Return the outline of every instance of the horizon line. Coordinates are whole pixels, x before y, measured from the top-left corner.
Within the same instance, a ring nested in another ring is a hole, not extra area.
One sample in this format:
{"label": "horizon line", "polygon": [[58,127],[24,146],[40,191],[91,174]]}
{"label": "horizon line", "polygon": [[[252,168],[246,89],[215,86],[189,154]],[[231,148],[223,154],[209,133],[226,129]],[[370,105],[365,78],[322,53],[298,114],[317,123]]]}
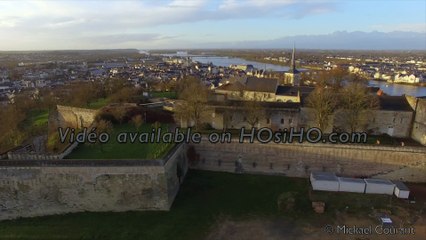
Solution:
{"label": "horizon line", "polygon": [[[167,47],[163,48],[91,48],[61,49],[40,49],[10,50],[4,50],[0,49],[0,53],[9,52],[42,52],[65,51],[123,51],[127,50],[144,51],[183,51],[181,50],[188,51],[211,50],[292,50],[292,47],[272,48],[265,47],[243,48],[223,47],[219,48],[217,47],[195,48],[170,48]],[[378,52],[379,51],[426,51],[426,49],[382,49],[352,48],[354,49],[348,48],[297,48],[298,51],[314,50],[315,51],[374,51]]]}

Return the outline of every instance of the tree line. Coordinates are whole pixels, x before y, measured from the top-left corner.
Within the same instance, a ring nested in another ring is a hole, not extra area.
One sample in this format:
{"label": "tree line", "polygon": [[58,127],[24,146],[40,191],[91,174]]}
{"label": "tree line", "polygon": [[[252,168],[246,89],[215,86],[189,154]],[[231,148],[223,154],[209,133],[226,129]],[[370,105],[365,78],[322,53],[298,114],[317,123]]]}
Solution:
{"label": "tree line", "polygon": [[[332,117],[336,116],[335,120],[341,123],[342,130],[352,132],[364,130],[368,122],[368,118],[373,110],[377,109],[379,105],[378,96],[370,93],[365,80],[357,75],[350,75],[345,71],[341,69],[337,69],[330,71],[325,71],[321,72],[311,79],[316,83],[312,92],[306,97],[304,106],[308,108],[310,113],[310,119],[312,119],[316,127],[324,131],[329,127]],[[209,109],[208,100],[211,93],[198,77],[191,76],[187,76],[179,82],[176,88],[180,100],[175,106],[174,111],[174,115],[177,122],[184,121],[191,123],[197,129],[201,129],[207,127],[203,120],[210,117],[206,115]],[[252,127],[257,126],[261,119],[267,115],[267,112],[259,100],[254,99],[241,102],[241,103],[230,105],[228,109],[223,111],[224,123],[224,128],[228,128],[234,114],[237,109],[244,115],[243,121]]]}

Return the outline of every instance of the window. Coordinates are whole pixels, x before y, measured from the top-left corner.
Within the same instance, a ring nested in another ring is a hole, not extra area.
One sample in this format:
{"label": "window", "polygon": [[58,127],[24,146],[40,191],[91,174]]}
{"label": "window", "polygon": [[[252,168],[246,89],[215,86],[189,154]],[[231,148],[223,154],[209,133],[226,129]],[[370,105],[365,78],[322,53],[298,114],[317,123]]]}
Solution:
{"label": "window", "polygon": [[401,125],[403,122],[403,118],[401,118],[400,121]]}
{"label": "window", "polygon": [[396,121],[396,118],[393,118],[393,123],[397,122]]}
{"label": "window", "polygon": [[289,122],[290,125],[292,123],[292,119],[290,117]]}
{"label": "window", "polygon": [[266,118],[266,123],[269,124],[270,123],[270,119],[268,118]]}
{"label": "window", "polygon": [[282,117],[281,122],[281,124],[284,124],[284,119]]}

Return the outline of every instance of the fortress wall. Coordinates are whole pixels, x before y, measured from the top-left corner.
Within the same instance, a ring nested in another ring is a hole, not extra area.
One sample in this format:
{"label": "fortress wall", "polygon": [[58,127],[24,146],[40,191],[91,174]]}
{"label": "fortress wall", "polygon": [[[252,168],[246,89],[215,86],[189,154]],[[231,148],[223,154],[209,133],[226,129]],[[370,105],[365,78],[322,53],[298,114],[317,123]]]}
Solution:
{"label": "fortress wall", "polygon": [[[403,177],[404,181],[426,182],[426,148],[420,148],[398,147],[397,148],[373,146],[318,144],[279,144],[271,143],[267,144],[255,143],[240,143],[236,142],[221,144],[213,144],[206,141],[201,142],[203,143],[193,145],[199,157],[198,163],[193,168],[200,169],[232,172],[236,172],[236,161],[241,161],[245,172],[256,173],[279,174],[297,177],[307,177],[313,171],[331,171],[343,176],[383,176],[391,179]],[[390,173],[403,169],[410,174],[399,175]]]}
{"label": "fortress wall", "polygon": [[424,98],[419,98],[417,102],[416,108],[416,112],[415,117],[413,123],[411,135],[412,138],[417,141],[423,145],[426,145],[426,99]]}
{"label": "fortress wall", "polygon": [[[68,127],[77,128],[90,127],[95,119],[97,112],[96,110],[81,108],[57,105],[57,111],[51,112],[49,116],[49,125],[57,127]],[[76,142],[69,145],[65,151],[59,154],[53,154],[45,153],[41,154],[12,152],[7,152],[7,158],[11,160],[50,160],[61,159],[71,153],[73,149],[77,147],[78,143]]]}
{"label": "fortress wall", "polygon": [[0,220],[16,218],[86,211],[118,211],[141,210],[167,210],[169,206],[167,195],[167,186],[165,186],[165,175],[163,167],[159,166],[101,167],[47,167],[0,167]]}
{"label": "fortress wall", "polygon": [[57,105],[57,113],[56,120],[58,124],[58,126],[69,127],[77,128],[88,127],[91,125],[94,120],[97,113],[97,110],[82,108],[73,107]]}
{"label": "fortress wall", "polygon": [[[0,161],[0,220],[75,212],[90,211],[114,211],[169,210],[177,193],[187,169],[185,146],[181,144],[172,149],[170,154],[164,159],[159,160],[32,160]],[[178,164],[183,168],[183,175],[179,178],[177,171]]]}
{"label": "fortress wall", "polygon": [[171,150],[168,156],[166,156],[167,161],[166,161],[164,166],[166,177],[167,193],[169,206],[170,208],[179,190],[181,184],[188,170],[188,161],[186,155],[186,151],[187,145],[183,144],[179,144],[175,149]]}

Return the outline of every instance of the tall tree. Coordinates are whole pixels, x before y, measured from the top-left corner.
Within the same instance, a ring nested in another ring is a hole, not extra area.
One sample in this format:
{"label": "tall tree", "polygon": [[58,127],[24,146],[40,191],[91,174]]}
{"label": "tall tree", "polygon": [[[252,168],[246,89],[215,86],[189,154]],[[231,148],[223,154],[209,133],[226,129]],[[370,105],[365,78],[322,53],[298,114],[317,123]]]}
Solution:
{"label": "tall tree", "polygon": [[138,94],[138,93],[137,89],[130,87],[124,87],[119,90],[111,95],[109,97],[111,102],[120,103],[130,102],[135,99],[133,97],[137,96]]}
{"label": "tall tree", "polygon": [[348,75],[348,71],[345,69],[341,67],[336,67],[338,68],[333,68],[333,69],[329,71],[329,83],[334,90],[337,90],[342,88],[343,86],[343,82]]}
{"label": "tall tree", "polygon": [[337,102],[337,98],[335,92],[329,87],[322,85],[324,84],[319,84],[310,94],[306,99],[308,107],[312,108],[313,116],[315,122],[317,127],[324,131],[329,124],[330,118],[334,111],[336,107]]}
{"label": "tall tree", "polygon": [[115,120],[121,124],[123,123],[124,118],[125,118],[127,113],[127,109],[124,107],[117,107],[112,110],[113,117],[114,115]]}
{"label": "tall tree", "polygon": [[0,123],[1,121],[0,128],[0,152],[5,151],[22,143],[26,136],[24,132],[20,127],[21,123],[25,120],[25,113],[15,105],[11,105],[4,107],[0,108]]}
{"label": "tall tree", "polygon": [[176,104],[174,111],[175,119],[179,120],[190,121],[194,122],[194,126],[197,130],[201,127],[202,119],[208,108],[207,104],[208,96],[208,90],[201,82],[197,77],[188,76],[182,80],[182,83],[180,83],[178,89],[179,89],[178,96],[181,101],[180,103]]}
{"label": "tall tree", "polygon": [[378,105],[378,100],[376,95],[370,95],[366,86],[359,82],[353,82],[341,90],[341,98],[339,109],[339,114],[336,115],[339,123],[340,121],[343,125],[343,129],[344,128],[353,132],[360,130],[364,130],[367,124],[368,118],[372,110],[377,109]]}
{"label": "tall tree", "polygon": [[265,110],[262,106],[259,101],[255,100],[248,100],[250,101],[245,101],[243,105],[243,109],[244,121],[248,123],[252,128],[256,126],[259,122],[261,117],[265,117]]}
{"label": "tall tree", "polygon": [[131,120],[132,122],[135,126],[136,130],[138,131],[141,126],[143,123],[143,119],[141,114],[140,114],[138,115],[137,115],[133,117],[132,118]]}
{"label": "tall tree", "polygon": [[[113,130],[113,124],[109,121],[101,120],[97,122],[96,121],[95,127],[96,125],[96,131],[98,137],[101,133],[106,133],[110,136]],[[95,143],[99,144],[101,153],[102,152],[104,152],[103,145],[103,144],[105,144],[98,141]]]}

